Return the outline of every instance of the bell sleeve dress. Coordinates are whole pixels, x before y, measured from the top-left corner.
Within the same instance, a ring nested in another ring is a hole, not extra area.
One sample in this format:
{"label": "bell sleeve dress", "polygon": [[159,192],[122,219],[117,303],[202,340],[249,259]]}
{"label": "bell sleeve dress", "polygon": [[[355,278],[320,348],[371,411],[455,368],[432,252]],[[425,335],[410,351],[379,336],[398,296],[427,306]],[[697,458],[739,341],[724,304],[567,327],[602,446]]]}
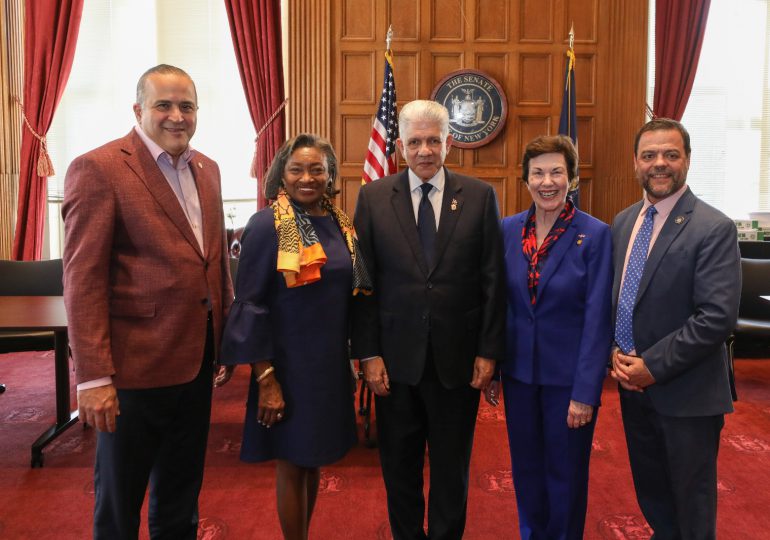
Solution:
{"label": "bell sleeve dress", "polygon": [[357,441],[353,389],[348,353],[348,323],[349,305],[352,294],[352,266],[350,254],[333,216],[310,217],[327,257],[319,281],[295,288],[287,288],[283,275],[276,270],[278,247],[272,209],[268,207],[253,215],[242,235],[242,248],[236,283],[236,297],[231,309],[223,338],[221,362],[225,364],[246,364],[268,359],[275,368],[274,375],[280,384],[286,405],[282,420],[267,428],[257,422],[259,386],[251,375],[240,458],[249,463],[281,458],[302,467],[316,467],[332,463],[342,458]]}

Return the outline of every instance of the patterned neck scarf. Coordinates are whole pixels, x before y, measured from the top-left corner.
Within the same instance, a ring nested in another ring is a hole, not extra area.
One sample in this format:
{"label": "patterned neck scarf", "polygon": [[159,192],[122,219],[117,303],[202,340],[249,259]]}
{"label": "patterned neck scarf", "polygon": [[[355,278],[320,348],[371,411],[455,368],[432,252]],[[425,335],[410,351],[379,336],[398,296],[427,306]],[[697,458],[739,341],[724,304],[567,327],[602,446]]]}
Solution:
{"label": "patterned neck scarf", "polygon": [[528,275],[528,287],[532,306],[536,305],[537,289],[541,273],[552,247],[568,227],[575,215],[575,206],[569,198],[558,217],[538,250],[537,244],[536,227],[535,204],[531,206],[522,231],[522,252],[529,262]]}
{"label": "patterned neck scarf", "polygon": [[[312,283],[321,279],[321,268],[328,260],[307,212],[292,201],[282,189],[272,205],[275,227],[278,238],[278,253],[277,270],[283,274],[287,287],[292,288]],[[343,236],[351,257],[353,269],[353,295],[360,293],[367,295],[372,293],[372,283],[361,255],[353,225],[348,216],[333,204],[325,195],[319,206],[332,215]]]}

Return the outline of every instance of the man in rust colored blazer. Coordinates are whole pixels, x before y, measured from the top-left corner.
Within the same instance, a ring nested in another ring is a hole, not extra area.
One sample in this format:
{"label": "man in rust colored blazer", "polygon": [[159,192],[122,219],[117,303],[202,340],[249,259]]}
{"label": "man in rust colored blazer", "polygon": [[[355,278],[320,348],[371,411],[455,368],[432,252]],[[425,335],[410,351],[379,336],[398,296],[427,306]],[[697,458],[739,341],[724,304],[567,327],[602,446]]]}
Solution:
{"label": "man in rust colored blazer", "polygon": [[76,372],[80,418],[98,430],[96,457],[94,539],[137,539],[142,502],[150,482],[149,525],[151,538],[195,539],[198,521],[197,498],[201,487],[211,405],[212,371],[224,319],[233,297],[229,275],[218,164],[188,146],[196,127],[197,96],[193,81],[182,69],[161,64],[147,71],[139,80],[134,111],[138,124],[128,135],[89,152],[73,161],[67,173],[62,211],[65,225],[64,266],[64,294],[69,324],[69,339]]}

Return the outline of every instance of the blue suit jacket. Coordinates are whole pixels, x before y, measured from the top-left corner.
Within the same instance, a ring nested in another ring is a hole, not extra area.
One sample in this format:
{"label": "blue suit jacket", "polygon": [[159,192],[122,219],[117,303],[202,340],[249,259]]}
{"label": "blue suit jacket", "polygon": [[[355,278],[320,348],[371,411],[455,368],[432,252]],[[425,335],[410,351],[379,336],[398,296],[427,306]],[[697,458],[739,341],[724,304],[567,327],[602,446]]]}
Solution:
{"label": "blue suit jacket", "polygon": [[522,234],[527,212],[505,218],[502,223],[506,271],[508,306],[506,336],[506,357],[502,372],[524,383],[561,386],[572,386],[572,400],[598,406],[608,361],[611,342],[612,243],[609,226],[581,211],[577,211],[571,224],[551,249],[541,274],[535,307],[531,305],[527,283],[528,261],[522,252]]}
{"label": "blue suit jacket", "polygon": [[[741,270],[736,227],[727,216],[700,200],[688,188],[672,210],[649,254],[641,280],[634,309],[633,332],[637,355],[641,356],[657,382],[645,389],[657,412],[665,415],[683,417],[715,415],[733,411],[728,376],[728,361],[725,344],[736,323],[741,289]],[[634,223],[644,203],[640,201],[618,214],[613,223],[615,281],[613,291],[613,325],[625,257]]]}

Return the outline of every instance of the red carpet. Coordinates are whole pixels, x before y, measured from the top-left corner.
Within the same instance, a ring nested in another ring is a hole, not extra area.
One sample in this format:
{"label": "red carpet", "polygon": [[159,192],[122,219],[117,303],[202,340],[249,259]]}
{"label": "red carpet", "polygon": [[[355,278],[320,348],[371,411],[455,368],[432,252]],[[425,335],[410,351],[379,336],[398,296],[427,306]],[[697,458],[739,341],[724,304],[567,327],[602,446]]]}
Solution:
{"label": "red carpet", "polygon": [[[54,419],[53,353],[0,354],[0,381],[9,387],[0,397],[0,539],[68,540],[90,538],[93,501],[92,472],[94,433],[78,424],[45,449],[45,468],[29,469],[31,444]],[[247,371],[243,368],[225,388],[216,390],[206,473],[200,507],[201,523],[199,538],[210,540],[280,539],[280,531],[275,510],[273,464],[247,465],[238,460]],[[770,539],[770,393],[770,360],[740,360],[735,365],[740,400],[723,430],[719,474],[719,540]],[[585,539],[642,539],[651,536],[634,498],[615,388],[607,382],[595,438]],[[325,469],[310,537],[316,539],[389,539],[384,493],[376,451],[360,444],[341,462]],[[496,409],[481,406],[473,454],[470,502],[465,539],[518,539],[516,516],[502,406]]]}

